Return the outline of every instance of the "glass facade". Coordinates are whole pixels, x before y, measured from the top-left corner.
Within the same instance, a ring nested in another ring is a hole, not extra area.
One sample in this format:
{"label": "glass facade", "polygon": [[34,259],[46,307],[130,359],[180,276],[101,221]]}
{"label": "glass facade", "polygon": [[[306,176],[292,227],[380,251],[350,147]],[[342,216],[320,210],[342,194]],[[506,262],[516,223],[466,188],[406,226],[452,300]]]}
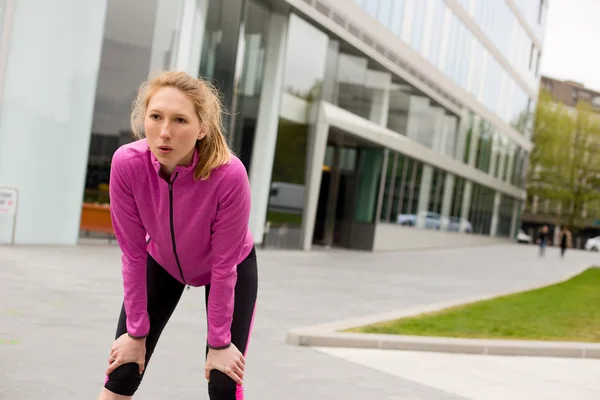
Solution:
{"label": "glass facade", "polygon": [[[86,179],[84,201],[104,203],[108,203],[108,185],[112,156],[118,147],[133,140],[130,124],[130,109],[139,85],[154,71],[173,67],[174,39],[178,35],[182,0],[152,0],[148,1],[108,0],[101,59],[96,93]],[[130,20],[123,15],[136,15],[136,24],[132,25]]]}
{"label": "glass facade", "polygon": [[511,235],[510,228],[511,230],[512,219],[516,200],[510,197],[502,195],[500,201],[497,230],[497,235],[507,237]]}
{"label": "glass facade", "polygon": [[236,115],[233,125],[229,127],[233,135],[230,135],[232,147],[247,169],[250,170],[252,153],[257,122],[265,62],[266,47],[268,36],[270,10],[261,4],[253,1],[247,1],[243,36],[244,40],[243,52],[238,52],[238,62],[242,63],[241,74],[237,91],[235,110]]}
{"label": "glass facade", "polygon": [[[292,13],[289,20],[287,44],[287,53],[285,62],[284,85],[283,83],[284,91],[297,97],[310,102],[319,97],[325,76],[325,70],[329,39],[326,34],[301,18]],[[311,55],[311,62],[307,64],[306,59],[307,54]]]}
{"label": "glass facade", "polygon": [[471,196],[469,216],[469,221],[472,226],[472,232],[475,234],[489,235],[491,231],[491,227],[493,212],[494,196],[495,192],[492,189],[473,183]]}
{"label": "glass facade", "polygon": [[[199,76],[211,81],[221,93],[224,106],[230,111],[234,110],[236,97],[237,83],[240,78],[240,72],[238,66],[239,52],[243,50],[243,43],[240,28],[243,20],[244,2],[239,0],[226,0],[220,1],[210,0],[209,3],[200,59]],[[226,115],[225,126],[230,127],[232,123],[230,115]],[[231,129],[228,129],[230,142],[232,140]]]}
{"label": "glass facade", "polygon": [[[469,110],[463,116],[454,114],[356,49],[304,17],[292,13],[288,15],[283,65],[282,88],[286,106],[295,110],[286,114],[274,103],[273,112],[278,112],[277,134],[271,177],[266,205],[266,245],[299,249],[306,239],[301,229],[307,220],[306,191],[316,165],[308,163],[315,126],[308,113],[303,122],[298,110],[310,110],[310,104],[322,99],[409,140],[488,175],[523,189],[528,154],[492,124]],[[355,246],[378,223],[467,234],[510,236],[515,200],[502,194],[498,215],[494,216],[495,189],[474,183],[448,170],[438,168],[407,150],[400,153],[383,148],[381,142],[343,132],[342,127],[330,127],[318,198],[313,243]],[[120,145],[132,140],[129,124],[130,105],[138,86],[153,70],[174,68],[180,41],[184,0],[151,0],[109,0],[109,5],[90,148],[85,200],[107,203],[107,187],[111,156]],[[265,0],[205,0],[207,21],[202,26],[202,41],[197,41],[197,75],[212,81],[221,93],[227,112],[225,123],[228,142],[250,172],[255,160],[251,160],[256,141],[259,122],[259,106],[263,90],[269,90],[270,52],[272,21],[279,21]],[[535,105],[443,0],[353,0],[369,14],[503,120],[528,135]],[[521,33],[512,11],[492,0],[484,5],[465,0],[459,2],[515,68],[529,67],[525,56]],[[127,4],[144,10],[135,13],[144,21],[143,28],[133,28],[121,16]],[[511,19],[510,38],[501,36],[498,26]],[[497,13],[499,21],[490,18]]]}
{"label": "glass facade", "polygon": [[211,0],[209,5],[203,45],[200,59],[199,76],[212,81],[222,94],[224,103],[229,112],[226,116],[225,124],[230,145],[247,168],[250,168],[252,151],[258,114],[258,107],[263,77],[266,43],[268,34],[270,11],[262,3],[254,1],[226,0],[219,1]]}
{"label": "glass facade", "polygon": [[[88,106],[82,105],[77,126],[80,160],[87,163],[83,202],[107,204],[111,157],[120,146],[134,140],[130,125],[131,104],[141,83],[157,70],[184,70],[212,82],[221,93],[225,109],[224,132],[231,147],[249,171],[252,200],[261,213],[253,214],[250,223],[260,242],[264,221],[267,225],[267,242],[287,241],[286,247],[305,248],[310,235],[314,243],[366,247],[377,244],[378,225],[402,231],[424,229],[483,235],[508,236],[518,222],[519,197],[525,187],[528,153],[505,132],[511,125],[529,139],[536,103],[527,95],[536,91],[541,50],[536,43],[542,42],[548,1],[458,0],[353,0],[365,12],[344,14],[337,1],[302,3],[309,8],[298,13],[283,0],[108,0],[93,14],[78,11],[96,35],[81,38],[97,44],[85,67],[90,98]],[[434,68],[479,103],[508,124],[504,129],[495,117],[486,119],[460,105],[459,95],[452,107],[394,70],[403,65],[396,51],[387,51],[385,31],[368,30],[370,22],[379,23],[412,50],[409,55],[433,66],[410,74],[432,88],[437,77],[427,76]],[[461,6],[469,16],[498,51],[499,61],[452,10]],[[71,44],[60,35],[43,47],[51,54],[71,53]],[[514,16],[513,3],[527,20],[538,40],[532,40]],[[366,51],[338,29],[345,29],[372,50]],[[45,21],[64,22],[63,13],[52,12]],[[4,18],[8,1],[0,0],[0,31]],[[504,67],[508,63],[523,78],[517,81]],[[73,80],[72,65],[68,63],[68,79]],[[8,95],[5,107],[15,107]],[[81,219],[78,210],[68,218]],[[58,61],[48,71],[60,70]],[[86,114],[92,119],[81,128]],[[311,19],[314,11],[320,20]]]}
{"label": "glass facade", "polygon": [[[130,125],[130,109],[138,87],[154,71],[175,68],[176,45],[181,29],[183,6],[183,0],[109,0],[95,104],[84,199],[87,202],[108,202],[108,185],[112,155],[119,146],[133,140]],[[220,92],[227,112],[225,116],[225,132],[232,148],[248,169],[250,168],[262,84],[270,14],[270,10],[259,1],[225,0],[207,0],[207,17],[200,52],[198,75],[212,82]],[[138,23],[134,26],[122,15],[135,14]]]}
{"label": "glass facade", "polygon": [[465,188],[467,180],[461,177],[456,177],[455,175],[453,190],[451,196],[451,203],[450,207],[449,218],[452,223],[448,226],[448,230],[453,231],[459,231],[468,233],[472,233],[472,226],[468,221],[468,219],[462,216],[462,208],[465,195]]}
{"label": "glass facade", "polygon": [[418,202],[421,184],[421,180],[423,171],[423,163],[399,153],[392,152],[389,156],[388,167],[386,174],[386,181],[382,204],[382,209],[380,217],[382,221],[401,224],[407,226],[414,226],[416,223],[416,215],[419,211]]}
{"label": "glass facade", "polygon": [[269,229],[267,236],[267,245],[291,248],[299,248],[301,244],[300,233],[304,211],[304,194],[306,179],[305,173],[308,132],[308,126],[280,119],[278,127],[278,131],[267,212],[267,222]]}
{"label": "glass facade", "polygon": [[370,119],[370,114],[374,99],[374,88],[368,84],[368,78],[369,70],[367,57],[362,57],[341,53],[338,56],[338,67],[335,91],[334,104],[346,110],[362,117],[366,119]]}
{"label": "glass facade", "polygon": [[[488,109],[529,138],[531,134],[530,129],[533,113],[532,102],[526,93],[488,50],[463,23],[460,19],[446,4],[444,0],[401,0],[392,6],[387,0],[354,0],[355,3],[381,22],[392,32],[440,70],[456,84],[470,93]],[[482,1],[461,0],[460,2],[480,26],[486,35],[533,90],[537,85],[537,53],[530,57],[531,41],[504,0]],[[529,67],[530,58],[535,59],[535,67]]]}
{"label": "glass facade", "polygon": [[521,1],[514,1],[514,3],[526,20],[536,36],[542,44],[544,41],[544,35],[545,31],[544,28],[546,21],[547,14],[548,0],[523,0]]}
{"label": "glass facade", "polygon": [[6,16],[7,0],[0,0],[0,40],[2,39],[2,35],[4,31],[5,17]]}
{"label": "glass facade", "polygon": [[[470,182],[466,179],[420,162],[400,153],[391,152],[385,173],[385,185],[382,193],[380,221],[386,223],[399,224],[403,226],[445,231],[469,233],[488,236],[493,234],[500,237],[513,235],[510,232],[516,199],[502,194],[497,216],[498,220],[495,232],[491,231],[494,211],[494,198],[496,191],[488,187]],[[517,163],[512,166],[519,172],[521,163]],[[498,174],[502,174],[497,162],[495,169]],[[525,154],[514,158],[525,159]],[[471,188],[467,191],[467,183]]]}
{"label": "glass facade", "polygon": [[[335,60],[333,71],[327,71],[327,79],[333,80],[331,93],[327,98],[330,102],[349,112],[376,123],[382,123],[381,118],[382,113],[387,114],[385,124],[387,128],[409,138],[414,141],[445,155],[456,158],[461,156],[460,141],[458,130],[458,117],[448,113],[442,108],[436,105],[426,97],[412,93],[403,87],[398,87],[390,73],[376,69],[371,65],[368,57],[342,52],[335,46],[331,45],[326,58]],[[389,101],[385,106],[381,99],[384,95],[388,95],[385,91],[389,91]],[[317,49],[322,48],[322,43],[318,42],[316,47]],[[296,54],[297,50],[289,50]]]}
{"label": "glass facade", "polygon": [[525,184],[527,168],[528,155],[526,151],[520,148],[517,148],[515,153],[513,165],[512,166],[513,170],[511,178],[511,183],[517,187],[524,188]]}
{"label": "glass facade", "polygon": [[[420,162],[400,153],[390,153],[385,178],[385,186],[382,194],[380,222],[398,224],[403,226],[453,232],[470,233],[487,236],[494,234],[492,230],[493,211],[495,191],[482,185],[469,183],[471,190],[467,190],[467,180],[447,172]],[[500,207],[498,225],[495,234],[499,236],[508,236],[512,220],[514,199],[503,195]]]}
{"label": "glass facade", "polygon": [[[472,0],[460,0],[459,2],[474,20],[493,44],[523,79],[533,88],[537,85],[537,79],[539,75],[539,61],[538,54],[540,50],[535,47],[534,43],[516,17],[508,4],[505,0],[478,1]],[[515,1],[514,4],[540,4],[540,0],[530,0],[528,1]],[[536,22],[533,26],[540,25]]]}
{"label": "glass facade", "polygon": [[490,173],[490,166],[492,159],[492,144],[494,131],[491,125],[487,121],[483,120],[479,120],[480,127],[479,128],[479,137],[477,150],[476,154],[475,165],[476,168],[486,173]]}
{"label": "glass facade", "polygon": [[[280,118],[278,128],[274,162],[272,171],[266,223],[269,227],[267,234],[267,245],[275,247],[294,248],[301,248],[301,228],[304,217],[304,198],[305,194],[307,145],[310,125],[297,123]],[[283,91],[306,103],[314,102],[320,98],[324,79],[329,40],[326,34],[295,14],[290,14],[289,19],[286,46],[286,57],[284,61]],[[333,148],[328,148],[324,165],[324,169],[331,168],[333,161]],[[311,63],[305,63],[307,53],[311,53]],[[325,227],[319,226],[320,230],[323,231]]]}

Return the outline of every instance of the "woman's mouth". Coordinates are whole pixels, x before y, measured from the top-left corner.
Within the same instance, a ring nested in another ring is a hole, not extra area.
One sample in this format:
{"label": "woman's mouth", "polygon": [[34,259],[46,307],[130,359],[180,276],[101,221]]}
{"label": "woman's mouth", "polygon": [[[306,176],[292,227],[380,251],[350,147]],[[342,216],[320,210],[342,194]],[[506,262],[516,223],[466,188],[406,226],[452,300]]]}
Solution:
{"label": "woman's mouth", "polygon": [[174,150],[171,147],[167,146],[159,146],[158,149],[160,153],[164,155],[168,154]]}

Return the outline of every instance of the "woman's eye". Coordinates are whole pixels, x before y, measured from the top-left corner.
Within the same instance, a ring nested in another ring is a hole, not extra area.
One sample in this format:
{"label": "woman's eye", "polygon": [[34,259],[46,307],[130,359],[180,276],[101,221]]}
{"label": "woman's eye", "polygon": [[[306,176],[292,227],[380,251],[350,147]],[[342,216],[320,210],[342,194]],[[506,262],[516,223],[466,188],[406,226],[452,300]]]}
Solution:
{"label": "woman's eye", "polygon": [[176,121],[178,123],[186,123],[186,120],[182,118],[176,118],[175,122]]}
{"label": "woman's eye", "polygon": [[154,120],[157,120],[161,117],[157,114],[152,114],[151,113],[150,118]]}

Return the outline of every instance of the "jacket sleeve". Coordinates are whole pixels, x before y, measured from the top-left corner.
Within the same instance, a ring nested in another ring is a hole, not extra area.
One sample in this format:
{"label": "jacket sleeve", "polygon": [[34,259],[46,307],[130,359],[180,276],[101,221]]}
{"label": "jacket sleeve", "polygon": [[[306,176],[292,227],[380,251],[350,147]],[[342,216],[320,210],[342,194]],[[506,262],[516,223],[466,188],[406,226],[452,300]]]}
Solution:
{"label": "jacket sleeve", "polygon": [[114,154],[111,167],[109,188],[110,202],[110,209],[113,228],[122,253],[122,273],[124,293],[124,306],[127,317],[127,332],[132,337],[140,338],[148,335],[150,325],[147,310],[146,272],[146,243],[145,239],[146,231],[142,223],[131,188],[131,180],[128,162],[120,149]]}
{"label": "jacket sleeve", "polygon": [[231,327],[234,305],[234,291],[237,278],[237,264],[241,255],[248,232],[248,227],[250,211],[250,187],[246,171],[242,164],[236,162],[220,184],[219,192],[219,200],[216,218],[212,228],[211,244],[213,253],[212,258],[211,283],[208,302],[208,347],[215,349],[227,348],[231,343]]}

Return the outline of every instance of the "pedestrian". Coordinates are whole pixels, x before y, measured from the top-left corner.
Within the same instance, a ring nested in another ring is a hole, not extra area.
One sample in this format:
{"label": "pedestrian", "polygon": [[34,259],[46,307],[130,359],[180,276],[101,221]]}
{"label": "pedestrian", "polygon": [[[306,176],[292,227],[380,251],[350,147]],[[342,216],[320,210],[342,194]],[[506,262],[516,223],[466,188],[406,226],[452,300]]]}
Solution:
{"label": "pedestrian", "polygon": [[538,234],[538,238],[537,242],[539,246],[540,250],[540,256],[543,257],[545,256],[545,250],[548,243],[549,237],[548,226],[544,225]]}
{"label": "pedestrian", "polygon": [[572,235],[570,231],[568,230],[567,226],[563,225],[559,233],[559,240],[561,251],[561,257],[564,257],[567,248],[572,247]]}
{"label": "pedestrian", "polygon": [[140,86],[131,117],[132,131],[138,140],[120,147],[113,155],[109,186],[110,209],[115,235],[122,252],[122,274],[124,295],[114,343],[109,354],[105,383],[98,400],[130,399],[139,387],[157,343],[185,288],[204,286],[207,312],[207,331],[206,352],[203,356],[210,400],[244,398],[242,386],[245,369],[245,355],[252,327],[257,293],[257,262],[253,239],[249,231],[250,195],[248,176],[243,164],[229,149],[222,131],[222,108],[218,94],[210,84],[181,72],[164,72]]}

